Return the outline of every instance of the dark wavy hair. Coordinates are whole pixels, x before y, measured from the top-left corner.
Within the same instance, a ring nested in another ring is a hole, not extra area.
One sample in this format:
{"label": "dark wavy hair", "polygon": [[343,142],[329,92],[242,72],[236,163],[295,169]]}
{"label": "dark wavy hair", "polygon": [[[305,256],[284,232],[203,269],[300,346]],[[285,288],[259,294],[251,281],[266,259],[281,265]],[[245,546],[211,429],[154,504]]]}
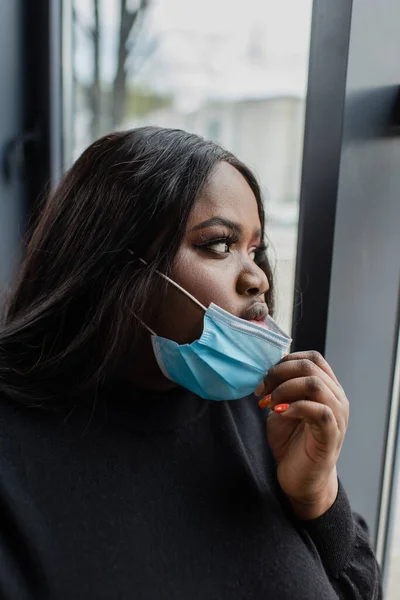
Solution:
{"label": "dark wavy hair", "polygon": [[[216,164],[224,160],[238,170],[247,181],[256,198],[263,228],[264,214],[259,185],[251,171],[233,155],[215,143],[181,130],[145,127],[106,135],[92,144],[73,165],[50,195],[28,237],[25,257],[5,309],[0,331],[0,393],[27,405],[43,405],[50,401],[76,399],[105,383],[121,362],[123,355],[132,344],[132,336],[138,324],[132,313],[142,316],[146,305],[160,293],[160,281],[155,269],[170,275],[172,264],[184,234],[189,214]],[[273,293],[271,268],[266,256],[259,262],[271,282],[267,300],[272,309]],[[143,267],[138,258],[146,255],[156,239],[159,243],[149,268]]]}

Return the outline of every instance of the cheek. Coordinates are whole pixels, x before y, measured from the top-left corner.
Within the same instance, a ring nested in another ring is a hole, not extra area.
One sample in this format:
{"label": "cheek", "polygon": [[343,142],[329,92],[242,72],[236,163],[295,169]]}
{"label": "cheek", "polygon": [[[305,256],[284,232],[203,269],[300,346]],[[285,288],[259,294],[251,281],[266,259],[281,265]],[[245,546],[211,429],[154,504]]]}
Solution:
{"label": "cheek", "polygon": [[184,289],[190,293],[206,307],[212,302],[230,312],[235,312],[236,288],[236,278],[237,276],[234,262],[229,258],[221,260],[217,259],[205,259],[201,252],[188,250],[184,250],[178,254],[174,267],[173,272],[174,278]]}
{"label": "cheek", "polygon": [[[206,307],[212,302],[232,313],[237,314],[236,294],[234,265],[228,265],[226,260],[206,260],[196,251],[181,250],[176,258],[172,274],[174,280]],[[203,323],[204,311],[182,292],[169,284],[166,295],[155,311],[151,327],[160,335],[181,344],[190,343],[199,338],[203,330]]]}

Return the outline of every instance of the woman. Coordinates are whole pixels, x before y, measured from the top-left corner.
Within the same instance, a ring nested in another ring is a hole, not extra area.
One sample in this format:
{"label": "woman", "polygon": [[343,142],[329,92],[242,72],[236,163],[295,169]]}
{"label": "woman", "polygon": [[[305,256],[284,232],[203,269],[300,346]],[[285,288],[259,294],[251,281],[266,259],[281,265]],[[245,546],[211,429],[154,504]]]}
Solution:
{"label": "woman", "polygon": [[9,300],[0,340],[1,505],[0,572],[1,597],[7,600],[31,598],[73,599],[289,599],[380,598],[380,575],[362,520],[353,518],[345,492],[337,478],[336,465],[348,421],[348,400],[330,367],[318,353],[305,352],[283,355],[290,342],[266,314],[273,309],[272,277],[263,240],[264,217],[259,187],[249,169],[230,153],[194,135],[176,130],[144,128],[105,136],[88,148],[66,175],[47,202],[29,240],[16,288]]}

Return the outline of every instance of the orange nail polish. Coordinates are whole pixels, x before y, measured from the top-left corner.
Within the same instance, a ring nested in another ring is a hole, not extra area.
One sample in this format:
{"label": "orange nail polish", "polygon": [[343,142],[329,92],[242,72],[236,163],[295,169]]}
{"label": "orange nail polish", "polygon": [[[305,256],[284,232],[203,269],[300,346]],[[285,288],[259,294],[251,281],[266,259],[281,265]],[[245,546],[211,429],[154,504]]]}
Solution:
{"label": "orange nail polish", "polygon": [[268,407],[271,402],[271,395],[267,395],[258,402],[259,407],[263,409]]}
{"label": "orange nail polish", "polygon": [[277,413],[282,413],[286,411],[289,407],[289,404],[279,404],[274,407],[274,411]]}

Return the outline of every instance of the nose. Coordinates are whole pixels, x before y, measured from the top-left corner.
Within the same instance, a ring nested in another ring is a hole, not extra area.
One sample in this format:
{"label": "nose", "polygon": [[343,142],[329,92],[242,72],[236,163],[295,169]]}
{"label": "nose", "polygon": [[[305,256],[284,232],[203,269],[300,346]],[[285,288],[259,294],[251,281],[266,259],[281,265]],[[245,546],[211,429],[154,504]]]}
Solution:
{"label": "nose", "polygon": [[269,289],[269,282],[266,274],[259,266],[251,262],[251,266],[247,266],[241,270],[237,280],[237,291],[240,295],[251,296],[261,296],[267,293]]}

